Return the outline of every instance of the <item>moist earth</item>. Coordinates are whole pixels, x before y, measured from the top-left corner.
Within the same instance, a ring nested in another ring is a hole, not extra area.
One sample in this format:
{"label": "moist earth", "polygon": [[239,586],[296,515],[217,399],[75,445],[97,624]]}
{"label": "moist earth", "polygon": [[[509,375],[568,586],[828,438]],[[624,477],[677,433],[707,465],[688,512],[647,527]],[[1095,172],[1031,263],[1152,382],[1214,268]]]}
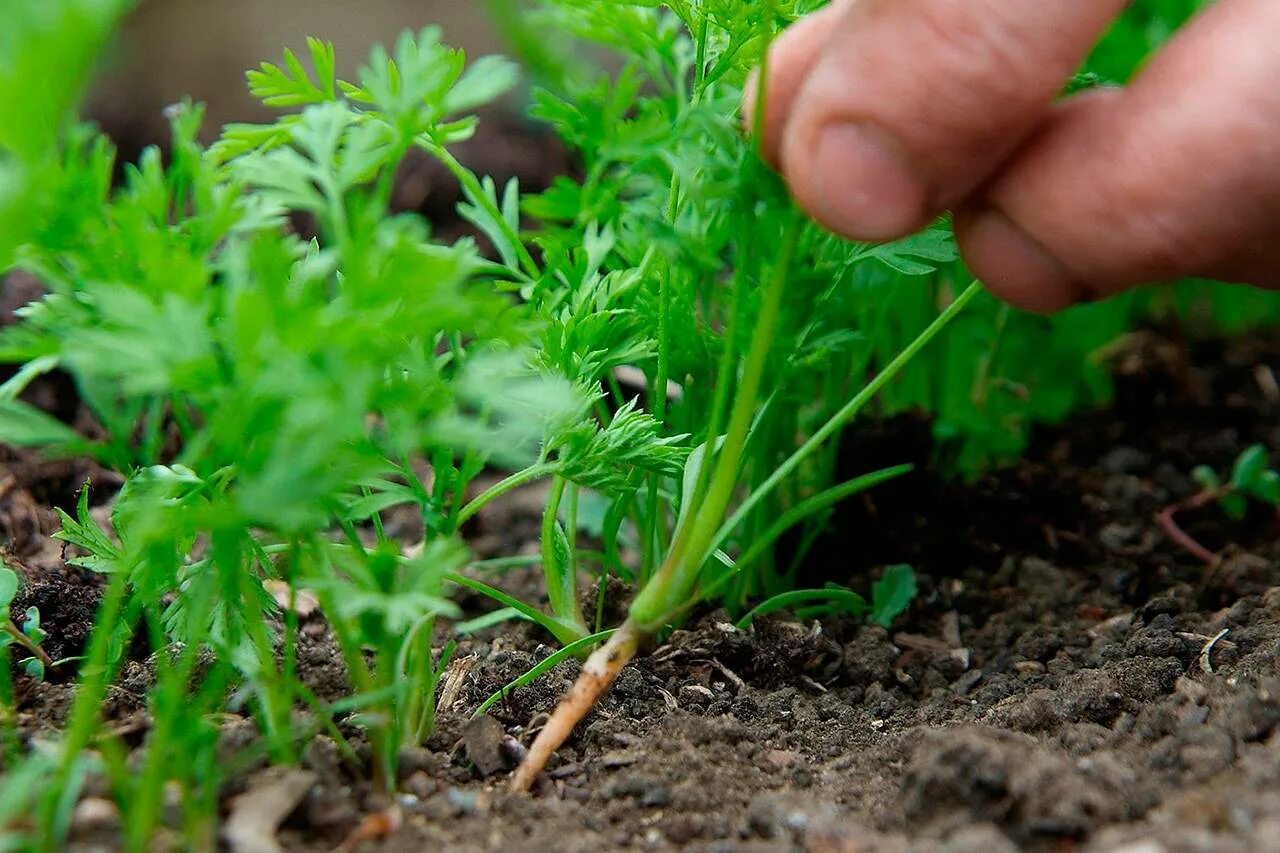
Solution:
{"label": "moist earth", "polygon": [[[362,850],[616,849],[879,851],[1126,850],[1280,850],[1280,547],[1274,513],[1257,511],[1238,523],[1208,507],[1179,519],[1186,531],[1222,557],[1213,567],[1170,541],[1154,520],[1159,510],[1196,492],[1187,472],[1198,463],[1224,470],[1253,441],[1280,448],[1279,407],[1265,375],[1280,368],[1280,338],[1270,334],[1198,346],[1187,360],[1159,356],[1174,344],[1152,330],[1119,376],[1115,407],[1039,431],[1025,460],[969,483],[949,481],[929,468],[923,424],[906,417],[846,437],[854,464],[879,443],[927,462],[913,480],[842,508],[829,541],[810,559],[812,578],[868,588],[884,559],[916,565],[922,593],[890,631],[842,618],[800,622],[783,615],[739,631],[724,612],[706,612],[623,672],[613,690],[559,753],[532,797],[505,793],[505,776],[578,667],[568,662],[496,703],[483,723],[468,720],[478,703],[553,650],[533,626],[507,626],[462,640],[446,681],[438,729],[424,746],[404,751],[396,797],[375,791],[364,768],[343,765],[335,744],[320,736],[302,759],[305,790],[277,836],[286,850],[331,849],[356,833]],[[8,558],[23,565],[28,584],[14,611],[40,605],[54,657],[76,655],[83,644],[101,585],[66,565],[48,535],[86,476],[102,475],[84,463],[48,462],[11,449],[1,459],[0,527]],[[528,492],[482,515],[469,536],[483,555],[526,551],[536,535],[539,495]],[[320,613],[305,621],[297,665],[304,680],[323,698],[346,692],[345,671]],[[125,669],[104,713],[131,744],[143,743],[150,669],[142,649]],[[55,675],[43,684],[19,676],[20,722],[28,737],[48,738],[61,723],[73,688]],[[91,787],[74,826],[73,849],[114,844],[113,818]],[[283,772],[256,763],[226,783],[223,801],[230,815],[237,795],[271,783]],[[222,736],[229,755],[256,740],[252,722],[230,717]],[[537,595],[533,573],[513,573],[504,582],[526,595]]]}

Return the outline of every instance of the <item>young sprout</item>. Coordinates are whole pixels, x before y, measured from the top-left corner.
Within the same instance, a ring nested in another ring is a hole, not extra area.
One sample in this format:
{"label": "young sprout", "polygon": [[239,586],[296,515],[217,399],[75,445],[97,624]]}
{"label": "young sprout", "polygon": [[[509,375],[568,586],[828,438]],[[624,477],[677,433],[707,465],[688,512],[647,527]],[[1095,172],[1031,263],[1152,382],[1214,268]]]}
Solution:
{"label": "young sprout", "polygon": [[[641,647],[702,597],[696,592],[703,566],[742,514],[859,411],[980,292],[980,285],[974,281],[916,339],[794,453],[726,520],[726,515],[737,483],[739,458],[756,405],[753,363],[767,350],[773,318],[769,312],[762,312],[744,370],[744,381],[735,400],[727,438],[716,460],[710,485],[676,529],[666,561],[633,601],[627,619],[603,646],[589,656],[568,696],[563,699],[535,740],[509,784],[514,791],[527,791],[552,755]],[[766,300],[780,300],[785,272],[779,272],[766,295]],[[780,262],[778,269],[785,271],[787,265]]]}
{"label": "young sprout", "polygon": [[[16,645],[29,655],[19,661],[28,675],[39,680],[43,678],[47,669],[53,667],[55,663],[41,646],[47,634],[41,626],[39,610],[33,606],[27,608],[20,625],[15,624],[10,615],[10,608],[19,588],[18,574],[10,567],[0,564],[0,654],[12,645]],[[8,664],[5,660],[3,665],[7,671]]]}
{"label": "young sprout", "polygon": [[1236,521],[1243,520],[1251,503],[1271,507],[1280,518],[1280,473],[1269,466],[1269,454],[1262,444],[1254,444],[1241,453],[1233,465],[1229,479],[1224,483],[1211,467],[1203,465],[1194,468],[1191,475],[1202,489],[1190,498],[1164,508],[1157,516],[1157,521],[1168,537],[1180,547],[1212,568],[1222,562],[1219,554],[1205,547],[1179,525],[1176,518],[1178,514],[1216,504],[1229,519]]}

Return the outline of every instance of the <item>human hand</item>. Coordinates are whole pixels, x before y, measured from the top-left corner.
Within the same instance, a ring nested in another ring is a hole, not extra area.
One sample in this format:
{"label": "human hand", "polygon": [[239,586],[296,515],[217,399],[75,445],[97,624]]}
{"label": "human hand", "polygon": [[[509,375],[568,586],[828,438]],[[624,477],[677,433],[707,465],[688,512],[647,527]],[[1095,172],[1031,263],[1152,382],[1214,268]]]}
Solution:
{"label": "human hand", "polygon": [[1028,310],[1050,311],[1139,284],[1195,275],[1273,286],[1280,284],[1280,35],[1280,3],[1275,0],[1219,0],[1190,22],[1125,89],[1097,89],[1057,101],[1064,84],[1127,0],[836,0],[780,35],[771,52],[762,144],[765,155],[780,169],[799,204],[831,230],[860,240],[889,240],[917,231],[944,210],[954,210],[956,235],[967,265],[997,295]]}

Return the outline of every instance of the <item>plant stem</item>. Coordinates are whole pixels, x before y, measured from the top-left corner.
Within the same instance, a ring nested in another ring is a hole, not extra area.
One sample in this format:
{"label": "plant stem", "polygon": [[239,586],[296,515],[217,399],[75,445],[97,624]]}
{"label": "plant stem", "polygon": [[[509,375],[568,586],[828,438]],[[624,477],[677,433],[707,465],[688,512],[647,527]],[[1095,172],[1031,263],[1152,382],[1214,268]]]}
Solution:
{"label": "plant stem", "polygon": [[743,502],[728,520],[723,523],[710,543],[712,548],[718,547],[756,504],[797,467],[827,439],[853,417],[909,363],[982,290],[981,283],[974,281],[906,347],[885,366],[865,387],[830,418],[799,448],[767,477]]}
{"label": "plant stem", "polygon": [[[662,568],[633,602],[630,615],[606,645],[590,656],[568,696],[560,702],[511,780],[511,791],[527,791],[550,757],[613,682],[622,666],[634,656],[640,644],[662,628],[669,615],[688,607],[702,564],[715,546],[751,508],[746,502],[718,531],[713,525],[722,517],[732,492],[732,480],[727,489],[721,488],[723,470],[736,475],[740,455],[753,412],[748,411],[744,426],[740,413],[743,387],[752,391],[753,408],[759,379],[750,376],[763,366],[768,347],[767,335],[757,335],[753,341],[731,424],[708,497],[687,516],[699,536],[709,527],[712,532],[703,543],[696,535],[680,540],[681,532]],[[864,389],[831,418],[747,499],[752,506],[862,407],[982,289],[976,280]],[[786,266],[781,260],[766,294],[761,316],[765,317],[775,289],[780,294]],[[750,367],[757,360],[758,368]]]}
{"label": "plant stem", "polygon": [[[128,586],[128,571],[120,570],[113,574],[96,616],[84,666],[80,669],[80,684],[67,726],[55,784],[51,786],[41,814],[41,823],[47,843],[45,849],[55,850],[62,833],[62,812],[73,804],[65,801],[69,792],[74,797],[72,777],[82,752],[92,739],[99,717],[101,704],[112,676],[113,662],[111,656],[114,635],[123,627],[121,623]],[[120,637],[120,642],[127,642],[127,637],[132,634],[132,620],[128,620],[129,634]]]}
{"label": "plant stem", "polygon": [[[659,304],[657,338],[657,369],[651,392],[650,406],[654,418],[662,428],[666,429],[667,393],[670,365],[671,264],[663,265],[659,282]],[[648,516],[643,530],[645,538],[642,561],[641,580],[645,583],[650,576],[655,556],[660,546],[659,537],[661,509],[658,499],[660,475],[654,474],[649,477],[648,490]],[[673,174],[670,184],[667,213],[668,221],[674,222],[679,210],[679,178]]]}
{"label": "plant stem", "polygon": [[1221,562],[1221,556],[1207,548],[1183,529],[1176,520],[1176,515],[1181,512],[1194,510],[1208,505],[1233,492],[1234,488],[1230,484],[1214,489],[1206,489],[1186,500],[1166,507],[1157,514],[1157,523],[1170,540],[1211,568],[1216,568]]}
{"label": "plant stem", "polygon": [[662,566],[633,602],[630,613],[639,630],[650,634],[660,629],[666,616],[679,608],[694,587],[702,565],[711,550],[710,544],[729,504],[738,481],[740,463],[757,407],[761,383],[776,329],[787,275],[802,228],[800,218],[794,217],[786,227],[781,250],[762,294],[762,301],[730,415],[724,441],[716,458],[710,484],[677,530],[672,548]]}
{"label": "plant stem", "polygon": [[518,233],[507,222],[501,210],[490,200],[481,183],[472,171],[461,164],[446,147],[429,140],[420,140],[420,144],[443,164],[456,178],[476,205],[484,209],[494,221],[512,247],[525,274],[535,281],[540,277],[541,273],[536,262]]}
{"label": "plant stem", "polygon": [[557,463],[543,462],[534,465],[513,474],[491,486],[464,506],[458,514],[456,526],[459,527],[472,517],[491,501],[516,488],[555,472],[559,467]]}
{"label": "plant stem", "polygon": [[36,644],[11,622],[6,619],[2,627],[4,631],[20,646],[38,660],[47,668],[52,668],[55,664],[45,651]]}
{"label": "plant stem", "polygon": [[568,483],[564,478],[557,476],[553,478],[542,521],[541,536],[541,547],[545,585],[551,611],[559,621],[572,623],[581,628],[581,635],[587,633],[577,596],[577,584],[572,562],[567,557],[563,564],[557,551],[562,539],[558,522],[559,509]]}
{"label": "plant stem", "polygon": [[21,744],[17,724],[16,704],[9,661],[7,655],[0,662],[0,759],[8,772],[14,772],[22,756]]}

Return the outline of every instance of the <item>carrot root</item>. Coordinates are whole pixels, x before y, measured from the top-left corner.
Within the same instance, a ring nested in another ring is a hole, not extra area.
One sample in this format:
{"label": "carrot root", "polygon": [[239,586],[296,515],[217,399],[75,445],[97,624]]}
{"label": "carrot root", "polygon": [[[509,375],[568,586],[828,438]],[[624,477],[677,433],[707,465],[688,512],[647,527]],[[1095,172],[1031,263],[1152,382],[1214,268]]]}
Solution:
{"label": "carrot root", "polygon": [[629,620],[602,646],[589,656],[577,680],[569,692],[560,702],[546,724],[535,739],[525,757],[511,778],[509,789],[513,792],[527,792],[546,765],[552,755],[568,738],[577,724],[584,718],[613,683],[623,666],[633,658],[639,646],[642,635]]}

